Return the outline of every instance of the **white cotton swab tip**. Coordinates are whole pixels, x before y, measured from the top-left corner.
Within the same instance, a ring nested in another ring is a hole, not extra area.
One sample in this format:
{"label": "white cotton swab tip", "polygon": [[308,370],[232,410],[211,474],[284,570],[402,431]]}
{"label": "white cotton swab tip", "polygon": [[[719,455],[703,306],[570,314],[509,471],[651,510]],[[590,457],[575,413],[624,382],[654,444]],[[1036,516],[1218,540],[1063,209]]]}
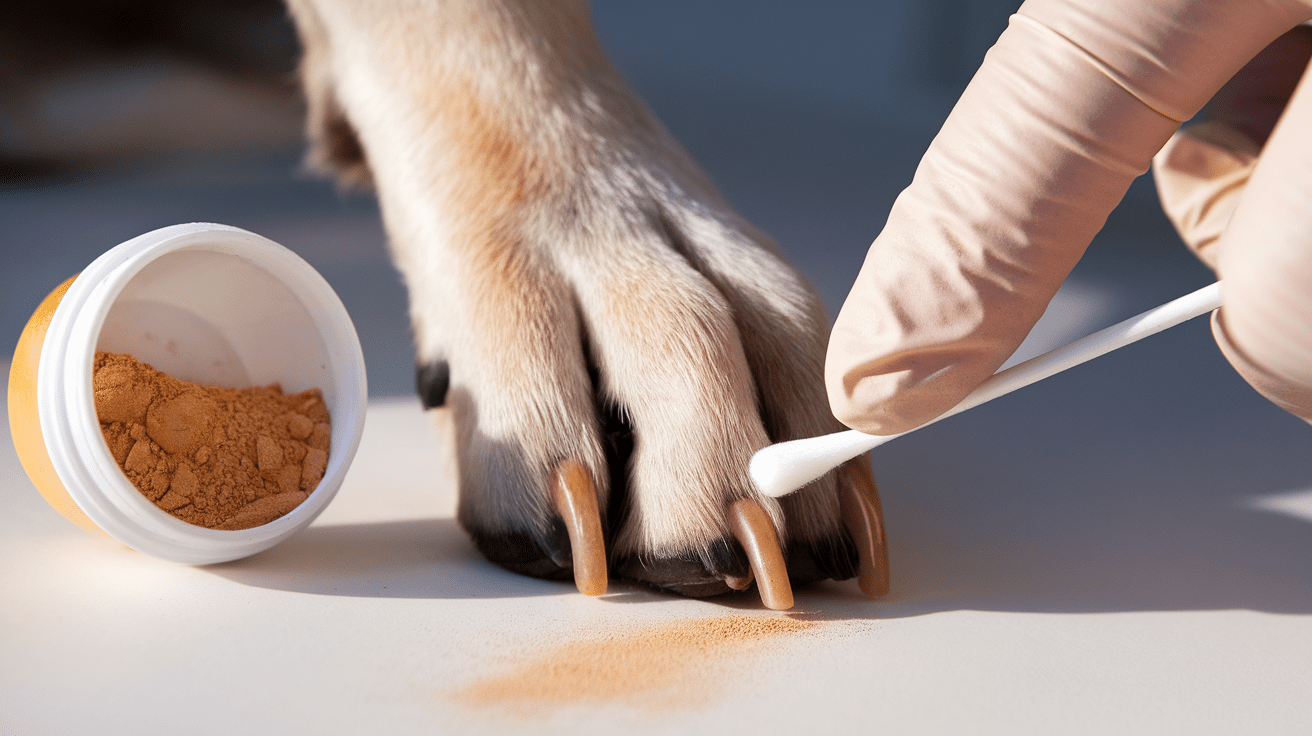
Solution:
{"label": "white cotton swab tip", "polygon": [[[1223,303],[1218,282],[993,375],[952,409],[917,429],[969,409],[1203,314],[1213,311]],[[898,434],[879,436],[866,434],[853,430],[812,438],[779,443],[759,450],[750,462],[749,470],[756,487],[765,495],[777,497],[785,495],[819,478],[839,464],[914,430]]]}

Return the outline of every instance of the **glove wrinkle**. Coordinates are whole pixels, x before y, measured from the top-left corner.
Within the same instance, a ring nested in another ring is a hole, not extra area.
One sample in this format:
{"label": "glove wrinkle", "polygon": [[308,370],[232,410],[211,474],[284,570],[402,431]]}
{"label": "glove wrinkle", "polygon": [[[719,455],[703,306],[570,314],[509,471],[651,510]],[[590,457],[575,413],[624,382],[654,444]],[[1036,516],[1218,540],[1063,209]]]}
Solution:
{"label": "glove wrinkle", "polygon": [[1224,123],[1209,122],[1178,131],[1154,159],[1154,178],[1164,211],[1183,240],[1199,259],[1215,271],[1217,267],[1216,244],[1231,218],[1257,161],[1260,148],[1248,138]]}

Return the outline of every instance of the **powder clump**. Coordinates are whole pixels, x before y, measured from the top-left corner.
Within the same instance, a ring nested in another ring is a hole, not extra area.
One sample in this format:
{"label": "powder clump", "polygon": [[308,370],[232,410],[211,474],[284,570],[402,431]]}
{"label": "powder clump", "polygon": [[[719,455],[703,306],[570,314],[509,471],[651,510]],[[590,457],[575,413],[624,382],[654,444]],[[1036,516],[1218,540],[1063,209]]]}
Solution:
{"label": "powder clump", "polygon": [[98,352],[94,358],[92,388],[102,434],[112,456],[134,486],[158,507],[187,522],[209,528],[233,530],[263,525],[291,511],[311,494],[325,473],[331,436],[329,414],[319,389],[284,396],[279,385],[238,389],[202,386],[174,378],[126,354]]}

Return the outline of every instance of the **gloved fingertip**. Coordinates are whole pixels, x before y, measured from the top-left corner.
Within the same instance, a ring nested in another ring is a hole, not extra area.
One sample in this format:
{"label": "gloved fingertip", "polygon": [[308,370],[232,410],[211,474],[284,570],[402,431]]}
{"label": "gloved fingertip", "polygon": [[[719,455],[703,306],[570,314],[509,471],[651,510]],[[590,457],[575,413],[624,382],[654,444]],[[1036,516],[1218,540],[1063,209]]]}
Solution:
{"label": "gloved fingertip", "polygon": [[1251,386],[1261,395],[1279,407],[1307,422],[1312,423],[1312,383],[1280,374],[1265,365],[1255,356],[1238,345],[1226,325],[1222,308],[1213,312],[1211,323],[1214,337],[1221,351],[1227,360],[1244,379]]}

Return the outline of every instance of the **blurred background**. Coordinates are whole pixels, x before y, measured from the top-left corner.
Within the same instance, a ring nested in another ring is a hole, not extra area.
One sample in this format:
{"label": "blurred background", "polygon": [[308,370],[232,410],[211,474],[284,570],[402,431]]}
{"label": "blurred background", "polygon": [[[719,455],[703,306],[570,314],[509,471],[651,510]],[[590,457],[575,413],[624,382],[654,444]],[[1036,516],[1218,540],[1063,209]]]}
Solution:
{"label": "blurred background", "polygon": [[[5,265],[0,283],[0,344],[12,346],[30,311],[47,291],[110,246],[157,227],[187,221],[214,221],[254,230],[297,251],[323,272],[341,295],[360,327],[374,396],[411,393],[410,344],[402,289],[388,259],[373,197],[344,192],[301,171],[301,105],[294,79],[298,42],[281,4],[273,0],[11,0],[0,13],[0,243]],[[1017,4],[1011,0],[756,2],[741,1],[637,3],[603,0],[593,3],[595,26],[615,63],[741,210],[782,244],[836,311],[897,193],[909,182],[917,160]],[[1179,249],[1146,181],[1136,186],[1082,269],[1122,286],[1137,279],[1160,284],[1168,295],[1209,277]],[[1111,317],[1095,298],[1083,301],[1102,321]],[[1090,293],[1071,288],[1062,299]]]}
{"label": "blurred background", "polygon": [[[875,455],[905,614],[941,605],[989,610],[1139,610],[1229,608],[1311,613],[1312,471],[1307,462],[1308,427],[1263,401],[1234,374],[1212,345],[1206,320],[1197,320],[882,448]],[[0,13],[0,343],[6,356],[33,308],[51,288],[117,243],[163,225],[207,220],[247,228],[294,249],[325,275],[351,312],[362,340],[373,398],[413,397],[412,353],[403,286],[389,261],[375,201],[302,173],[295,37],[280,5],[262,0],[121,1],[9,0]],[[595,0],[595,26],[617,66],[744,214],[774,236],[836,312],[898,192],[910,182],[917,161],[1018,2],[1003,0],[812,0],[808,2],[667,0],[659,3]],[[1214,278],[1189,255],[1160,211],[1149,176],[1134,184],[1023,349],[1028,353],[1054,346],[1203,286]]]}

